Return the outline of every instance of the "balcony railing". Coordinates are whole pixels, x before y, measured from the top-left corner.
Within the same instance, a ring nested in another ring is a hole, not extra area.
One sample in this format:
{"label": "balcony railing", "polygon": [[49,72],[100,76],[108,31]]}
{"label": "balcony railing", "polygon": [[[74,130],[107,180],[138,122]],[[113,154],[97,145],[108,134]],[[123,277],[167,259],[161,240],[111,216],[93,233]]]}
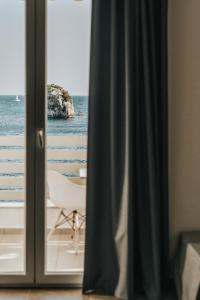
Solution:
{"label": "balcony railing", "polygon": [[[24,206],[24,199],[26,202],[24,191],[24,179],[25,161],[24,136],[0,136],[0,228],[5,227],[16,227],[21,226],[22,222],[17,222],[16,220],[21,218],[23,211],[21,211]],[[79,180],[79,169],[86,167],[86,156],[87,136],[80,136],[70,135],[68,136],[47,136],[47,166],[48,170],[55,170],[67,176],[75,181],[75,182]],[[5,216],[8,209],[11,222],[8,223]],[[11,221],[11,215],[15,216]],[[52,205],[47,205],[52,209]],[[10,211],[15,208],[13,212]]]}

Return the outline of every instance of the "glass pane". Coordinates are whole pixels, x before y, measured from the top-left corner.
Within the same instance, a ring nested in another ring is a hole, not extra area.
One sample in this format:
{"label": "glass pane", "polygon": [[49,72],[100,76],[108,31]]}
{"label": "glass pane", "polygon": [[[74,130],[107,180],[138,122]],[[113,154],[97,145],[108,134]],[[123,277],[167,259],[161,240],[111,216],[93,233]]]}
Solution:
{"label": "glass pane", "polygon": [[24,133],[25,129],[25,38],[25,2],[17,0],[0,0],[0,39],[1,43],[0,52],[0,143],[0,274],[5,273],[23,273],[25,270],[25,192],[25,178],[24,174],[25,166],[25,137]]}
{"label": "glass pane", "polygon": [[86,152],[88,108],[89,64],[90,36],[91,10],[91,0],[78,1],[70,0],[56,0],[48,2],[48,45],[47,54],[48,58],[47,71],[47,170],[46,210],[46,262],[45,273],[58,273],[56,274],[79,272],[83,272],[84,242],[85,214],[86,172]]}

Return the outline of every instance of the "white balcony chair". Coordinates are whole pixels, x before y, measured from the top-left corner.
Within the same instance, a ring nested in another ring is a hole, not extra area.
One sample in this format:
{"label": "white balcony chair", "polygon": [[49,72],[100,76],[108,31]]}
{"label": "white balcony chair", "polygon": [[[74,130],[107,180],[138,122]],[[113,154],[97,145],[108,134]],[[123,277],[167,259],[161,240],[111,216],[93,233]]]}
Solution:
{"label": "white balcony chair", "polygon": [[[79,211],[85,211],[86,195],[86,186],[77,184],[72,182],[63,175],[55,171],[48,171],[47,178],[48,182],[49,192],[50,199],[54,205],[60,209],[58,217],[55,224],[49,233],[47,238],[48,240],[54,231],[60,226],[66,223],[68,223],[72,229],[74,242],[74,253],[77,254],[79,253],[78,246],[79,248],[79,239],[80,231],[85,221],[85,215]],[[68,214],[65,212],[68,211]]]}

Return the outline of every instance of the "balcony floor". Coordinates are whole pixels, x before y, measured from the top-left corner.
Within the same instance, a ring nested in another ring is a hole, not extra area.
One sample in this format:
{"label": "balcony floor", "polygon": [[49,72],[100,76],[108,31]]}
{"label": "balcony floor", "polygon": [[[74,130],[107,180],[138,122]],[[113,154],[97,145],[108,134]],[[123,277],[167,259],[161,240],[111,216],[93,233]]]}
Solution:
{"label": "balcony floor", "polygon": [[[50,239],[47,246],[47,272],[52,273],[50,272],[63,273],[79,272],[83,271],[84,246],[83,242],[83,234],[80,239],[79,250],[78,256],[73,253],[73,242],[71,238],[70,234],[62,233],[58,231],[54,234],[53,234]],[[5,230],[2,229],[0,232],[0,273],[15,272],[23,272],[24,268],[24,250],[23,233],[13,233],[7,229]]]}

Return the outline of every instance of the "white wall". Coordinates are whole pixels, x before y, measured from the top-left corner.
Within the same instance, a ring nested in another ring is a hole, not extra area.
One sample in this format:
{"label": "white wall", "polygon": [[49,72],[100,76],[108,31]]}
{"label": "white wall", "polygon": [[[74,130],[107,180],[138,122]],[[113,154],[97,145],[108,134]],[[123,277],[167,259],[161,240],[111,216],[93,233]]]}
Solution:
{"label": "white wall", "polygon": [[169,133],[170,143],[171,199],[171,249],[173,250],[176,244],[179,233],[186,230],[200,230],[200,0],[169,0],[169,107],[170,120],[169,125],[170,129]]}

